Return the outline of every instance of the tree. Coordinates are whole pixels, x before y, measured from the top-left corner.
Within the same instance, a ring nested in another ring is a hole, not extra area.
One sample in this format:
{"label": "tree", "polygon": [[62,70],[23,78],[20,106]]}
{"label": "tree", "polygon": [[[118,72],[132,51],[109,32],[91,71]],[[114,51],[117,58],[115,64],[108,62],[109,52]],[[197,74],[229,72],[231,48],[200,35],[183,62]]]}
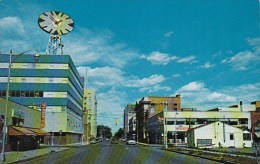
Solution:
{"label": "tree", "polygon": [[97,128],[97,137],[101,137],[102,136],[104,138],[111,138],[112,136],[111,128],[107,126],[103,125],[98,125]]}
{"label": "tree", "polygon": [[124,138],[124,132],[123,128],[119,128],[117,132],[115,133],[114,137],[118,139],[120,138]]}

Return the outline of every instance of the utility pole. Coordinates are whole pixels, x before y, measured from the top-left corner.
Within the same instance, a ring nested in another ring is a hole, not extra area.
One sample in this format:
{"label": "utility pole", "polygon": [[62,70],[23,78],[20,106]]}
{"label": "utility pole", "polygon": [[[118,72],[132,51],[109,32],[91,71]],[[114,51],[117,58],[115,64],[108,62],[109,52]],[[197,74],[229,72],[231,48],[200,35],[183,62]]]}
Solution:
{"label": "utility pole", "polygon": [[167,141],[168,140],[167,137],[167,132],[168,134],[167,129],[167,111],[168,113],[167,108],[168,108],[167,101],[166,101],[162,103],[164,104],[163,105],[164,111],[163,109],[164,113],[163,111],[164,115],[163,113],[164,119],[164,147],[167,148],[168,148]]}

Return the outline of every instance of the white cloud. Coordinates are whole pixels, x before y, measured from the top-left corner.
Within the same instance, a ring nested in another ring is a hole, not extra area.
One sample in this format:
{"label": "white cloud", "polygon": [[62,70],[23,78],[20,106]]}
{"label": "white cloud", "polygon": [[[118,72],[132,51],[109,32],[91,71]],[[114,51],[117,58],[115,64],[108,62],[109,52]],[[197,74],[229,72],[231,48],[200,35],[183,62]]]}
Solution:
{"label": "white cloud", "polygon": [[212,93],[210,93],[206,98],[205,96],[206,101],[210,101],[223,102],[235,102],[237,101],[236,98],[225,94],[214,92]]}
{"label": "white cloud", "polygon": [[[86,75],[86,70],[87,68],[87,73],[89,81],[89,82],[92,86],[93,87],[97,88],[106,87],[128,87],[132,88],[149,87],[158,85],[166,80],[164,76],[156,74],[152,75],[149,77],[142,78],[138,78],[133,76],[126,76],[124,72],[117,68],[110,67],[106,66],[108,67],[102,67],[91,69],[93,68],[87,67],[77,67],[78,70],[81,76],[85,77]],[[157,90],[159,90],[158,87]]]}
{"label": "white cloud", "polygon": [[114,43],[113,38],[113,34],[110,30],[96,31],[98,32],[91,31],[85,28],[78,28],[80,29],[78,33],[72,33],[70,38],[64,42],[65,47],[64,52],[71,55],[76,65],[85,65],[96,62],[105,64],[107,65],[121,68],[127,64],[132,60],[138,56],[138,53],[134,50],[129,48],[123,43]]}
{"label": "white cloud", "polygon": [[[98,124],[109,125],[107,126],[111,127],[113,132],[117,131],[120,125],[123,125],[122,119],[123,111],[127,103],[129,103],[129,99],[126,93],[121,91],[118,91],[113,88],[109,90],[110,91],[99,93],[97,95],[97,99],[98,103],[97,107],[98,115]],[[115,122],[114,122],[116,118],[120,118],[117,120],[119,121],[119,125],[115,125]]]}
{"label": "white cloud", "polygon": [[174,33],[173,31],[170,31],[164,34],[164,37],[168,38],[172,36]]}
{"label": "white cloud", "polygon": [[181,92],[192,92],[196,91],[205,90],[205,84],[201,82],[192,82],[182,87],[177,91]]}
{"label": "white cloud", "polygon": [[164,76],[155,74],[156,75],[151,75],[150,77],[141,79],[131,79],[125,82],[125,86],[130,87],[143,87],[155,85],[160,83],[164,81],[165,81],[165,77]]}
{"label": "white cloud", "polygon": [[23,23],[19,17],[12,17],[8,16],[10,17],[5,17],[1,19],[0,20],[0,30],[1,28],[0,33],[1,35],[5,35],[8,34],[10,36],[15,36],[16,34],[16,37],[21,35],[24,35],[25,32]]}
{"label": "white cloud", "polygon": [[193,63],[197,61],[195,61],[196,57],[194,56],[189,56],[187,57],[181,58],[178,60],[176,61],[179,63]]}
{"label": "white cloud", "polygon": [[143,55],[138,58],[143,59],[145,59],[149,61],[153,64],[160,65],[166,65],[172,60],[176,60],[179,58],[175,56],[170,56],[170,55],[166,53],[162,53],[157,51],[154,52],[153,52],[148,56]]}
{"label": "white cloud", "polygon": [[181,94],[182,98],[182,106],[185,107],[196,107],[200,110],[209,109],[217,107],[227,107],[231,105],[234,105],[239,103],[239,101],[243,101],[245,105],[246,104],[250,104],[252,101],[256,101],[260,99],[260,83],[250,84],[245,84],[238,86],[233,86],[225,87],[215,90],[214,90],[207,88],[203,82],[192,82],[177,90],[175,94],[172,95]]}
{"label": "white cloud", "polygon": [[216,107],[223,106],[223,102],[225,104],[231,104],[231,105],[237,102],[237,100],[236,95],[231,95],[230,93],[226,93],[223,91],[212,91],[206,87],[204,83],[202,82],[190,82],[190,83],[178,89],[174,95],[179,94],[181,94],[182,98],[182,103],[183,107],[196,107],[200,110],[203,109],[208,109]]}
{"label": "white cloud", "polygon": [[173,77],[176,78],[182,76],[179,74],[174,74]]}
{"label": "white cloud", "polygon": [[[80,73],[81,76],[86,77],[86,73],[87,74],[87,78],[90,82],[88,83],[90,83],[97,88],[104,87],[114,86],[118,85],[121,86],[123,81],[125,80],[124,74],[121,70],[117,68],[113,68],[108,66],[104,67],[102,67],[91,69],[93,68],[87,67],[79,67],[77,68]],[[86,70],[87,68],[87,72]]]}
{"label": "white cloud", "polygon": [[234,70],[246,70],[250,68],[250,63],[251,63],[255,61],[259,60],[259,57],[254,54],[253,52],[249,51],[243,51],[245,52],[241,52],[232,57],[231,58],[222,60],[222,63],[226,63],[231,65]]}
{"label": "white cloud", "polygon": [[220,90],[220,92],[222,92],[226,94],[228,93],[233,96],[237,97],[238,100],[241,100],[247,103],[249,103],[253,101],[256,101],[260,99],[260,83],[257,83],[253,84],[244,84],[239,86],[235,86],[225,87]]}
{"label": "white cloud", "polygon": [[253,46],[252,50],[246,50],[238,53],[234,56],[229,58],[224,59],[220,62],[223,64],[227,64],[231,66],[233,70],[241,70],[239,71],[247,70],[259,65],[260,57],[260,38],[250,38],[246,39],[247,43],[251,46]]}
{"label": "white cloud", "polygon": [[144,87],[139,89],[140,92],[147,92],[147,90],[149,94],[150,93],[160,91],[170,91],[171,89],[171,88],[167,86],[153,85],[155,86],[148,87]]}
{"label": "white cloud", "polygon": [[215,67],[215,64],[211,64],[210,62],[207,62],[203,65],[197,67],[199,68],[203,68],[207,69]]}

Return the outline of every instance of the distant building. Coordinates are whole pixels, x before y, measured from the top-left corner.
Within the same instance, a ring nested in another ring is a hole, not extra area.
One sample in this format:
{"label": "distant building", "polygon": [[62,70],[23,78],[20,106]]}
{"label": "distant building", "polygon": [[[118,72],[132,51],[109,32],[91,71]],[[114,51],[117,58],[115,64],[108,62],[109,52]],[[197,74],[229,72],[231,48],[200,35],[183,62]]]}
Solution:
{"label": "distant building", "polygon": [[[39,107],[41,103],[46,103],[45,123],[41,128],[45,131],[52,133],[54,136],[54,144],[62,144],[79,142],[81,139],[83,129],[82,125],[82,108],[83,86],[83,82],[70,56],[68,55],[40,55],[39,60],[35,61],[34,60],[33,54],[24,54],[16,58],[17,55],[13,55],[12,58],[17,60],[13,60],[11,69],[10,90],[10,100],[23,105],[32,107],[37,106]],[[0,54],[0,97],[5,97],[6,95],[7,82],[9,59],[9,54]]]}
{"label": "distant building", "polygon": [[251,134],[249,131],[245,130],[226,124],[222,122],[217,121],[217,122],[212,123],[201,126],[200,127],[192,128],[187,132],[188,142],[188,147],[230,147],[239,148],[248,147],[252,147],[252,139]]}
{"label": "distant building", "polygon": [[96,91],[92,89],[85,89],[84,91],[83,106],[83,110],[85,113],[83,118],[85,118],[84,120],[84,124],[87,129],[85,129],[85,133],[87,137],[91,137],[87,139],[94,138],[96,138],[97,134],[97,104]]}
{"label": "distant building", "polygon": [[124,123],[123,127],[124,125],[125,138],[129,137],[130,128],[129,127],[130,122],[129,122],[131,118],[135,117],[135,115],[136,115],[134,110],[135,106],[136,105],[130,104],[129,104],[125,107],[124,112]]}
{"label": "distant building", "polygon": [[181,109],[181,96],[179,95],[174,96],[176,97],[165,97],[153,96],[143,97],[140,101],[136,102],[135,110],[136,114],[136,121],[137,127],[138,141],[147,143],[148,141],[148,133],[147,128],[148,118],[152,117],[163,111],[165,109],[170,112],[176,111],[180,111]]}

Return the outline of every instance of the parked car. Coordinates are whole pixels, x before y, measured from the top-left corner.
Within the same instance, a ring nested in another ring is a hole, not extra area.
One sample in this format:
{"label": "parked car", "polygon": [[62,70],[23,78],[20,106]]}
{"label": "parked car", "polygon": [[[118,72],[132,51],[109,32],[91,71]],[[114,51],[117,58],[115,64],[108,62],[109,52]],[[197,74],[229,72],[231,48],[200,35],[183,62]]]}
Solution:
{"label": "parked car", "polygon": [[127,141],[127,144],[130,145],[135,145],[136,143],[136,141],[131,139]]}
{"label": "parked car", "polygon": [[91,139],[90,144],[96,144],[97,143],[96,140],[92,140]]}

